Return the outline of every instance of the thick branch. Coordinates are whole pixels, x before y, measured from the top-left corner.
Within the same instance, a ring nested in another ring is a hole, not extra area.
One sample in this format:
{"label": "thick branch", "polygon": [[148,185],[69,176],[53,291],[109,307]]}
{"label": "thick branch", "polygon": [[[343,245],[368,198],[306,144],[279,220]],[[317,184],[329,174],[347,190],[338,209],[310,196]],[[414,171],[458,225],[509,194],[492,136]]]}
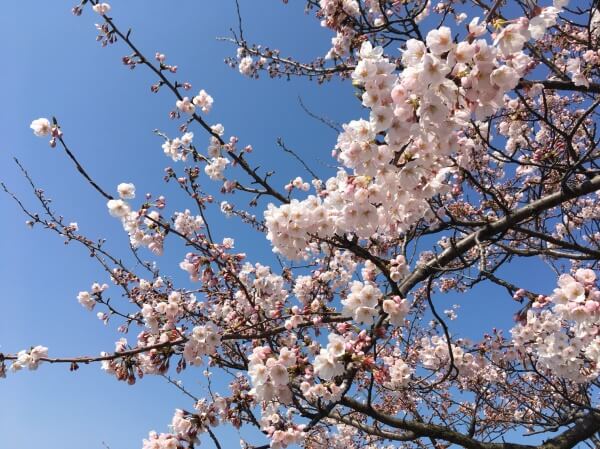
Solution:
{"label": "thick branch", "polygon": [[441,426],[434,424],[417,422],[398,418],[383,414],[365,404],[350,398],[343,398],[341,402],[344,405],[362,413],[386,425],[411,432],[420,437],[432,437],[452,443],[468,449],[532,449],[536,446],[508,443],[487,443],[476,440],[453,430],[445,426]]}
{"label": "thick branch", "polygon": [[596,176],[569,190],[562,190],[539,200],[533,202],[496,221],[491,223],[468,235],[444,251],[434,259],[418,268],[400,284],[399,289],[404,297],[413,287],[444,267],[456,258],[466,253],[478,244],[506,231],[529,218],[536,216],[541,212],[557,206],[565,202],[583,195],[588,194],[600,189],[600,176]]}
{"label": "thick branch", "polygon": [[600,84],[594,83],[590,83],[589,86],[580,85],[576,85],[572,82],[568,81],[556,80],[526,80],[524,79],[519,82],[518,87],[530,87],[535,84],[540,84],[544,86],[544,88],[549,89],[572,91],[577,91],[587,93],[600,93]]}
{"label": "thick branch", "polygon": [[[411,432],[416,436],[437,438],[460,446],[469,449],[532,449],[537,446],[504,442],[500,443],[490,443],[479,441],[455,431],[447,427],[429,423],[424,423],[393,417],[379,412],[368,405],[350,398],[343,398],[341,404],[351,408],[391,427]],[[575,421],[575,425],[556,437],[546,441],[538,447],[545,449],[569,449],[591,437],[600,430],[600,414],[591,413]]]}

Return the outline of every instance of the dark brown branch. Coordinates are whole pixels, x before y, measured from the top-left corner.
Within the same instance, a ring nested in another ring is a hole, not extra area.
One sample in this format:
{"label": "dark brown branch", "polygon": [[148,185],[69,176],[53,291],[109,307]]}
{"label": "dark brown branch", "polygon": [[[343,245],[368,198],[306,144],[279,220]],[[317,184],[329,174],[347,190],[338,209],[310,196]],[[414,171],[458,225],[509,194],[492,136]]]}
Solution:
{"label": "dark brown branch", "polygon": [[596,83],[590,83],[587,87],[582,85],[578,86],[573,83],[569,81],[555,80],[531,80],[521,79],[517,87],[524,88],[528,88],[535,84],[541,84],[547,89],[563,90],[568,91],[577,91],[585,93],[600,93],[600,84]]}
{"label": "dark brown branch", "polygon": [[580,184],[569,190],[562,190],[536,201],[516,210],[512,213],[473,232],[459,241],[453,246],[448,248],[433,260],[419,267],[400,284],[399,289],[404,297],[415,286],[426,279],[432,274],[442,269],[452,261],[481,243],[491,239],[495,236],[507,231],[516,225],[546,210],[550,209],[570,200],[593,192],[600,189],[600,176],[596,176],[591,179]]}

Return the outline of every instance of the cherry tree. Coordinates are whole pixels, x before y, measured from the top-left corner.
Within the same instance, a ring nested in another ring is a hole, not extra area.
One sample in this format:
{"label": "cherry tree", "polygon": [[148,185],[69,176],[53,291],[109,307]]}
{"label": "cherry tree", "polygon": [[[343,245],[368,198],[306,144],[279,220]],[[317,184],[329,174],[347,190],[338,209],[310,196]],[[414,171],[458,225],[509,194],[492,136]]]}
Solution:
{"label": "cherry tree", "polygon": [[[106,374],[133,385],[144,376],[164,376],[186,370],[208,383],[213,372],[229,379],[201,398],[181,383],[172,383],[191,398],[160,431],[150,431],[142,449],[194,448],[204,434],[218,449],[220,428],[253,426],[264,434],[261,441],[241,441],[243,448],[436,448],[503,449],[600,447],[600,288],[597,277],[600,248],[600,158],[598,124],[600,97],[600,11],[594,1],[476,0],[307,0],[306,11],[332,32],[330,51],[313,61],[302,61],[245,39],[240,4],[237,28],[228,39],[237,51],[225,62],[246,77],[310,78],[324,90],[332,79],[347,80],[347,95],[356,95],[365,113],[340,127],[332,161],[338,168],[321,180],[303,156],[278,143],[299,166],[298,176],[279,186],[270,170],[255,168],[251,145],[242,146],[235,131],[211,120],[212,95],[177,76],[177,66],[163,54],[143,55],[118,17],[118,7],[95,0],[84,0],[71,10],[76,16],[96,14],[99,44],[119,46],[124,66],[150,71],[155,79],[150,91],[171,93],[173,109],[165,112],[181,126],[178,137],[157,130],[168,165],[164,181],[176,184],[189,202],[188,209],[172,210],[166,197],[139,194],[132,182],[102,187],[68,144],[68,132],[55,117],[32,120],[32,132],[64,152],[87,183],[106,201],[107,212],[121,222],[139,266],[133,269],[100,242],[79,232],[77,224],[66,222],[21,164],[41,210],[30,210],[3,184],[33,226],[44,228],[71,242],[83,245],[107,273],[105,281],[73,295],[102,321],[120,323],[115,348],[94,356],[62,356],[41,345],[0,355],[0,376],[49,364],[67,364],[73,372],[82,364],[97,362]],[[506,301],[521,303],[511,328],[492,327],[475,341],[464,337],[452,323],[457,310],[440,310],[441,297],[449,293],[465,293],[480,284],[501,286]],[[221,236],[207,217],[212,208],[261,234],[280,262],[272,267],[235,250],[235,236]],[[536,260],[546,263],[555,271],[543,291],[531,291],[511,280],[504,267]],[[171,241],[186,245],[178,267],[162,267],[159,256]],[[189,273],[190,285],[177,285],[172,278],[173,269]],[[210,183],[220,187],[220,198],[205,191]],[[324,125],[338,127],[323,117]]]}

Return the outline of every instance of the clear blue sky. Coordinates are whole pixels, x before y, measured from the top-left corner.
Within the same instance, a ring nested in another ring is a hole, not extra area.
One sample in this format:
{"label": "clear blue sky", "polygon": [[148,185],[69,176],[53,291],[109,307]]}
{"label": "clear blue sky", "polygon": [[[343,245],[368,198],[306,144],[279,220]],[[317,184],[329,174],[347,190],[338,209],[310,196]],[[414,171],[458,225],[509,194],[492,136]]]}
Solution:
{"label": "clear blue sky", "polygon": [[[97,17],[88,10],[79,19],[70,15],[71,1],[5,2],[0,20],[0,36],[4,68],[0,90],[0,120],[3,137],[0,147],[0,177],[33,209],[39,207],[11,159],[16,155],[53,200],[54,207],[70,221],[78,221],[81,231],[93,238],[107,237],[109,247],[126,256],[127,238],[118,222],[107,215],[105,201],[84,183],[61,151],[48,148],[45,139],[34,138],[28,126],[32,119],[54,115],[60,120],[66,140],[98,182],[110,191],[123,181],[136,183],[138,191],[167,195],[171,212],[185,205],[172,186],[162,183],[163,168],[171,163],[161,152],[161,140],[151,133],[156,127],[177,136],[176,126],[167,116],[175,101],[166,91],[154,96],[148,89],[154,78],[142,68],[131,71],[121,65],[120,58],[128,52],[121,44],[102,49],[94,40]],[[180,68],[178,79],[191,81],[195,91],[203,87],[216,99],[209,119],[225,125],[227,135],[239,135],[242,144],[253,144],[256,164],[278,170],[277,182],[282,185],[299,172],[294,161],[282,155],[274,141],[281,136],[323,175],[335,173],[329,154],[337,138],[332,131],[307,116],[298,105],[298,94],[312,110],[340,122],[364,116],[349,84],[333,83],[322,86],[302,80],[250,80],[224,65],[223,58],[235,54],[235,48],[214,38],[227,35],[237,23],[234,0],[203,2],[188,0],[173,2],[114,0],[112,14],[121,28],[133,27],[132,38],[148,56],[159,50]],[[75,375],[65,366],[42,366],[37,373],[20,372],[0,381],[0,449],[27,449],[38,447],[68,449],[101,449],[103,440],[113,449],[138,448],[150,429],[166,431],[175,407],[190,408],[192,403],[163,380],[147,377],[132,388],[101,372],[98,366],[82,367]],[[106,277],[80,246],[64,244],[51,233],[25,227],[25,218],[7,196],[0,194],[0,277],[3,287],[0,317],[0,352],[13,352],[39,343],[49,347],[51,356],[94,354],[111,349],[119,335],[77,304],[76,294],[96,281],[107,282]],[[284,53],[306,60],[326,53],[331,35],[311,16],[304,15],[301,1],[284,7],[281,1],[241,1],[246,39],[280,48]],[[492,300],[501,301],[509,324],[513,306],[500,289],[479,289],[461,310],[463,334],[475,334],[482,328]],[[265,237],[243,229],[217,215],[221,236],[236,235],[237,247],[249,253],[252,259],[273,262]],[[186,286],[186,276],[176,267],[184,252],[177,246],[158,261],[165,271]],[[532,287],[547,291],[553,287],[535,279],[544,271],[535,266],[511,273],[512,281],[525,280]],[[217,431],[229,447],[237,447],[239,436],[233,431]],[[193,129],[197,146],[201,148],[208,138],[198,129]],[[446,309],[458,298],[441,298]]]}

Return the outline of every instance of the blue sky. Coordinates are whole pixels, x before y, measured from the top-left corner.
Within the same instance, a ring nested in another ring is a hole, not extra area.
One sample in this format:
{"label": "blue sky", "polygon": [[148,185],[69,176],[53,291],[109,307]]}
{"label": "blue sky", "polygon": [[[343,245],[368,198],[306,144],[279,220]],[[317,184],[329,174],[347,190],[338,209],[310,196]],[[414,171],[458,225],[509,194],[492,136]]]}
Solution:
{"label": "blue sky", "polygon": [[[97,17],[88,10],[79,19],[70,15],[71,1],[47,2],[6,2],[0,21],[4,69],[0,92],[3,139],[0,145],[0,178],[33,209],[39,207],[11,158],[17,156],[67,221],[78,221],[81,231],[92,238],[107,237],[109,247],[125,257],[127,238],[118,222],[107,215],[105,201],[84,183],[63,154],[32,135],[29,124],[33,118],[55,116],[60,120],[67,141],[91,174],[105,189],[114,190],[119,182],[135,182],[138,191],[167,195],[171,211],[186,205],[173,186],[162,183],[163,168],[171,164],[162,153],[160,139],[151,132],[156,128],[177,136],[176,124],[167,118],[175,99],[166,91],[153,95],[148,88],[154,79],[145,69],[127,70],[119,60],[128,52],[120,43],[105,49],[95,42]],[[222,63],[224,58],[235,54],[235,48],[214,38],[227,35],[237,23],[234,1],[200,2],[196,1],[160,2],[114,0],[112,14],[123,29],[133,28],[132,38],[148,56],[157,51],[167,54],[167,62],[179,65],[178,79],[192,82],[195,91],[203,87],[216,99],[209,120],[224,123],[227,135],[236,134],[242,145],[253,144],[255,165],[277,169],[276,182],[281,186],[301,171],[294,161],[283,155],[274,142],[278,136],[305,157],[319,174],[334,174],[330,152],[337,138],[334,132],[307,116],[298,105],[299,94],[313,111],[341,122],[364,116],[349,84],[334,82],[323,86],[303,80],[249,80]],[[151,429],[166,431],[175,407],[191,407],[190,401],[161,379],[147,377],[132,388],[102,373],[98,366],[84,366],[74,375],[64,366],[42,366],[37,373],[20,372],[0,381],[0,449],[30,449],[43,441],[43,447],[64,449],[103,448],[103,441],[113,449],[141,447],[141,441]],[[49,347],[51,355],[95,354],[111,348],[119,335],[77,304],[76,294],[96,281],[106,282],[106,276],[80,246],[66,245],[50,233],[24,226],[25,218],[8,197],[0,194],[0,249],[0,276],[3,286],[0,320],[0,352],[13,352],[39,343]],[[303,13],[302,1],[284,7],[280,1],[241,1],[246,39],[282,49],[282,54],[307,59],[326,54],[331,34],[312,17]],[[474,292],[479,299],[461,308],[462,332],[476,335],[494,298],[506,305],[508,324],[511,315],[504,291],[486,288]],[[214,215],[222,236],[234,235],[239,249],[248,252],[253,260],[274,262],[265,237]],[[158,261],[165,271],[184,284],[188,279],[176,266],[184,252],[176,245]],[[541,290],[552,288],[535,279],[546,271],[534,265],[509,274]],[[239,436],[231,430],[220,434],[229,447],[237,447]],[[208,138],[196,128],[195,144],[201,148]],[[442,298],[444,308],[460,298]]]}

